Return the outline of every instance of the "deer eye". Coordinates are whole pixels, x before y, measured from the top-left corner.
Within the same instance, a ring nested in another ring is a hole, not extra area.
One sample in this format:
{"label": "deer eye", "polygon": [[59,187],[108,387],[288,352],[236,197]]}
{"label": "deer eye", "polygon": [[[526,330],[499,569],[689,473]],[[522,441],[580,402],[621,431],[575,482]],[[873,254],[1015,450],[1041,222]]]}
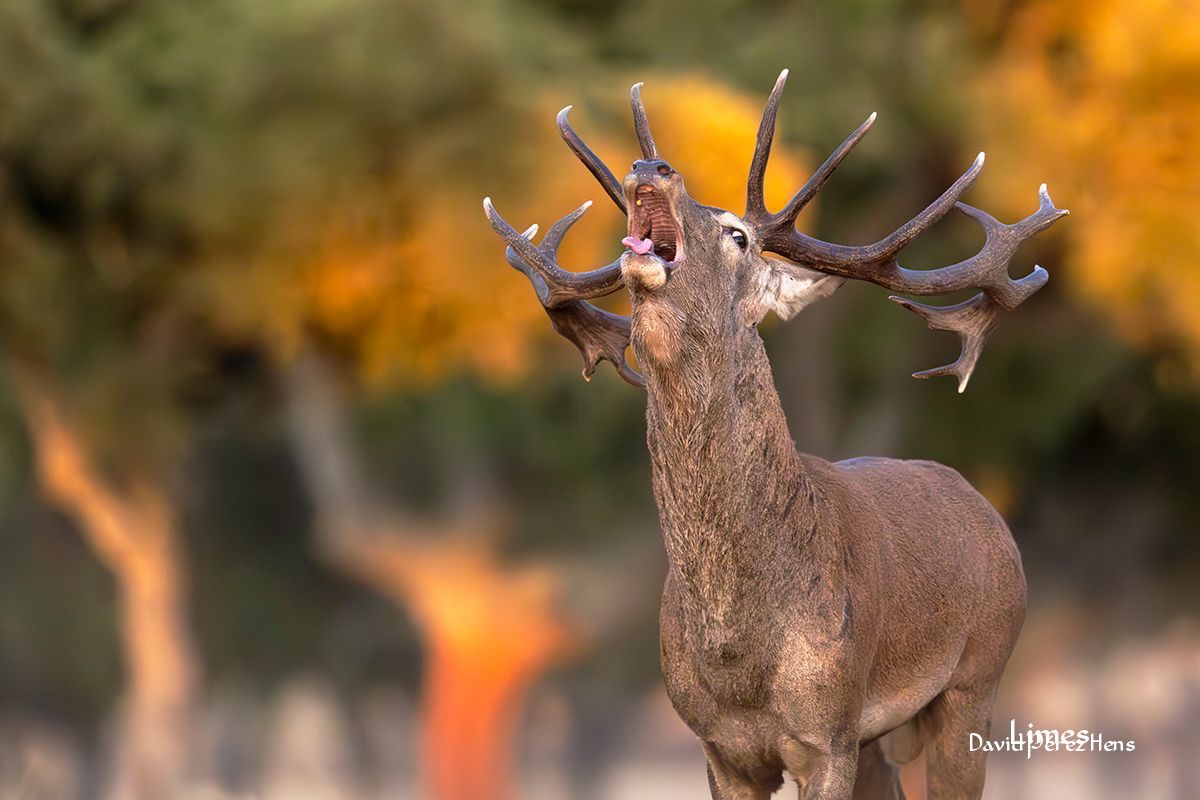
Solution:
{"label": "deer eye", "polygon": [[735,228],[728,228],[730,235],[735,243],[740,249],[745,250],[748,244],[748,240],[746,234]]}

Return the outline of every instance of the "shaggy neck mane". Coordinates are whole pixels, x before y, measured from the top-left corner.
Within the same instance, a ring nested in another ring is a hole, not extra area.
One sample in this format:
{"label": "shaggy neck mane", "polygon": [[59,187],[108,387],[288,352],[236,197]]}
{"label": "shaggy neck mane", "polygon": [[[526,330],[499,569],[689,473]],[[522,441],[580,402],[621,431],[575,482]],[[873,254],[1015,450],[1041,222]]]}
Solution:
{"label": "shaggy neck mane", "polygon": [[739,616],[738,601],[748,586],[771,578],[763,566],[788,562],[768,555],[783,546],[793,551],[812,535],[817,521],[818,487],[808,480],[789,431],[761,339],[754,329],[742,329],[734,342],[693,352],[670,366],[645,365],[648,397],[648,443],[653,472],[653,485],[671,571],[694,601],[707,626],[724,619],[731,626]]}

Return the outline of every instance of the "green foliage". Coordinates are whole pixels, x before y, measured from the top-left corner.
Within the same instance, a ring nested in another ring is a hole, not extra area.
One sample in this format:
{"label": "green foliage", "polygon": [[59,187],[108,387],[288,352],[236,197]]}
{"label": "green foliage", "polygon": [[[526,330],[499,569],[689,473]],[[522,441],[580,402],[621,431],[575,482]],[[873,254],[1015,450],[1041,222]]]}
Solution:
{"label": "green foliage", "polygon": [[[138,407],[140,458],[153,462],[179,449],[182,406],[217,376],[211,374],[225,339],[251,337],[269,315],[304,316],[285,302],[303,264],[300,254],[322,243],[328,220],[377,202],[399,219],[421,192],[400,189],[479,180],[484,129],[502,140],[514,114],[495,114],[501,92],[494,54],[444,6],[364,0],[351,3],[143,3],[67,6],[19,0],[0,9],[0,121],[0,312],[7,348],[50,369],[90,413],[91,429],[127,449],[124,425],[130,405]],[[446,52],[456,53],[452,69],[429,69]],[[232,292],[213,289],[221,281],[238,288]]]}

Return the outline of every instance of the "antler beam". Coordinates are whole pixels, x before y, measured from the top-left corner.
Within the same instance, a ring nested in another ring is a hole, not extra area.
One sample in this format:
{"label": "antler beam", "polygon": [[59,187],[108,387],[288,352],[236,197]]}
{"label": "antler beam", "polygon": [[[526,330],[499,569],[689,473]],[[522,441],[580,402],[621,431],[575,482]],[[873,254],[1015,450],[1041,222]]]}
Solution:
{"label": "antler beam", "polygon": [[[828,243],[796,231],[795,220],[802,208],[816,195],[848,153],[859,142],[876,119],[874,113],[839,146],[779,213],[769,213],[763,199],[763,181],[773,138],[778,106],[787,75],[786,69],[780,75],[765,107],[747,183],[747,221],[755,227],[762,249],[781,255],[797,264],[834,275],[871,282],[893,291],[919,295],[937,295],[976,287],[983,292],[970,300],[950,307],[934,307],[894,297],[895,301],[926,319],[931,328],[954,331],[962,338],[962,353],[951,365],[914,373],[919,378],[948,374],[958,377],[959,391],[964,391],[981,351],[1002,313],[1016,307],[1045,284],[1049,275],[1039,266],[1021,280],[1009,278],[1008,264],[1020,244],[1049,227],[1069,211],[1054,207],[1043,183],[1038,211],[1015,224],[1005,225],[983,211],[958,202],[983,168],[984,156],[981,152],[969,169],[928,207],[885,238],[873,244],[859,247]],[[896,258],[900,251],[955,207],[981,224],[987,237],[981,250],[973,257],[946,267],[914,270],[902,267]]]}

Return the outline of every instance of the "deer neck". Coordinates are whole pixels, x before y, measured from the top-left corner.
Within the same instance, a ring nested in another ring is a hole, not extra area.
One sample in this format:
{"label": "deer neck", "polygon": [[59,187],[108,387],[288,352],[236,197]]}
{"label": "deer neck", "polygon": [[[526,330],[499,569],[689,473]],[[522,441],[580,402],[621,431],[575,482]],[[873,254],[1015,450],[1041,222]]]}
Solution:
{"label": "deer neck", "polygon": [[[708,621],[724,619],[729,626],[737,625],[739,598],[751,598],[756,582],[772,580],[772,568],[795,562],[796,537],[812,533],[817,495],[805,472],[787,426],[763,344],[755,329],[743,327],[731,343],[695,350],[667,368],[645,363],[648,398],[648,443],[652,465],[654,490],[671,571]],[[787,559],[773,557],[784,546],[791,551]]]}

